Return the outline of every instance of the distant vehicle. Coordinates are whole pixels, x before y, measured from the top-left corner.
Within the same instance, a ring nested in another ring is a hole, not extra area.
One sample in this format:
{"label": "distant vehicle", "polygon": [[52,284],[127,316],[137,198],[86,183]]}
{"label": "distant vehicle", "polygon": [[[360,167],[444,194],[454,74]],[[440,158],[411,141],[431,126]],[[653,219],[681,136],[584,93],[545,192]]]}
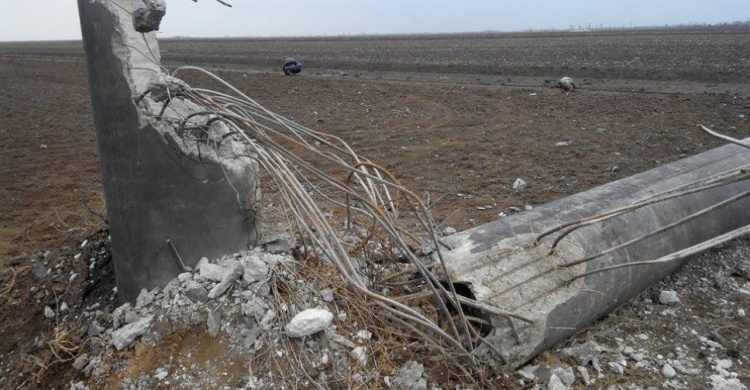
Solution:
{"label": "distant vehicle", "polygon": [[285,75],[289,76],[290,75],[299,73],[302,69],[302,63],[297,62],[294,58],[288,57],[284,62],[282,69]]}

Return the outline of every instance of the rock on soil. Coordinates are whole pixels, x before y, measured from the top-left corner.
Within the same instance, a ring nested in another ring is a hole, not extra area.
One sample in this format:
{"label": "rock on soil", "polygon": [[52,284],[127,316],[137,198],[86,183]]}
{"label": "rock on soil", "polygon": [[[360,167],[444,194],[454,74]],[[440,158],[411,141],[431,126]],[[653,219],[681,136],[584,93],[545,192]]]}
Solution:
{"label": "rock on soil", "polygon": [[314,334],[328,327],[331,323],[333,319],[333,314],[329,311],[325,309],[307,309],[294,316],[287,326],[286,333],[289,337],[294,338],[302,337]]}

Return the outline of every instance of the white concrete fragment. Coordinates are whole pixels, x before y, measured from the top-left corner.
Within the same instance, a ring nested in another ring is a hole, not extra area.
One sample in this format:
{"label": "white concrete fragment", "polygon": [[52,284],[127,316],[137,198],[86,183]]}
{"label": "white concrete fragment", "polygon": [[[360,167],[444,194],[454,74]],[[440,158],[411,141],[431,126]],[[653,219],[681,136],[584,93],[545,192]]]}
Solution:
{"label": "white concrete fragment", "polygon": [[556,367],[551,370],[552,374],[558,377],[565,386],[566,387],[570,387],[575,381],[575,374],[572,367]]}
{"label": "white concrete fragment", "polygon": [[659,303],[663,304],[664,305],[674,305],[679,304],[680,300],[676,292],[672,290],[665,290],[660,292],[658,299]]}
{"label": "white concrete fragment", "polygon": [[591,379],[589,375],[588,370],[583,366],[578,366],[577,368],[578,374],[581,380],[584,384],[584,385],[588,387],[591,386]]}
{"label": "white concrete fragment", "polygon": [[147,306],[153,302],[155,298],[156,292],[154,291],[149,292],[145,287],[140,292],[136,300],[135,308],[141,308]]}
{"label": "white concrete fragment", "polygon": [[308,309],[301,312],[294,316],[287,326],[286,331],[287,335],[292,338],[302,337],[314,334],[328,327],[332,323],[333,315],[329,310],[315,308],[317,309]]}
{"label": "white concrete fragment", "polygon": [[609,362],[608,365],[609,369],[614,373],[620,375],[624,374],[624,367],[620,364],[616,362]]}
{"label": "white concrete fragment", "polygon": [[212,310],[208,312],[207,320],[207,324],[208,332],[211,337],[216,337],[220,329],[221,321],[221,315],[218,311]]}
{"label": "white concrete fragment", "polygon": [[157,380],[161,381],[165,379],[169,374],[167,370],[163,368],[158,368],[155,373],[154,376]]}
{"label": "white concrete fragment", "polygon": [[445,227],[442,232],[444,236],[452,235],[457,233],[457,231],[455,228],[451,227]]}
{"label": "white concrete fragment", "polygon": [[328,302],[333,302],[334,298],[334,294],[333,294],[332,290],[328,289],[322,289],[320,293],[323,300],[323,301]]}
{"label": "white concrete fragment", "polygon": [[112,337],[111,344],[119,351],[132,345],[136,338],[145,333],[149,329],[155,316],[151,315],[124,326],[112,333]]}
{"label": "white concrete fragment", "polygon": [[218,265],[205,262],[201,262],[198,266],[199,274],[202,279],[214,281],[219,282],[224,278],[226,274],[231,273],[232,269],[225,268]]}
{"label": "white concrete fragment", "polygon": [[556,375],[552,374],[549,380],[547,387],[548,390],[566,390],[569,388],[568,387],[564,385],[560,378]]}
{"label": "white concrete fragment", "polygon": [[676,376],[676,372],[674,368],[669,364],[664,364],[661,371],[663,376],[668,379],[674,378]]}
{"label": "white concrete fragment", "polygon": [[367,358],[366,349],[365,347],[360,346],[355,348],[354,348],[351,353],[359,363],[363,366],[365,366],[367,362]]}
{"label": "white concrete fragment", "polygon": [[372,336],[372,332],[364,329],[357,332],[356,337],[362,340],[370,340]]}
{"label": "white concrete fragment", "polygon": [[513,184],[513,187],[511,187],[515,190],[520,190],[525,189],[528,185],[529,184],[522,179],[521,178],[517,178]]}
{"label": "white concrete fragment", "polygon": [[406,364],[404,368],[393,376],[392,383],[394,387],[399,390],[413,390],[421,379],[424,372],[424,366],[416,361],[411,361]]}
{"label": "white concrete fragment", "polygon": [[747,387],[740,382],[739,379],[735,378],[728,379],[723,377],[720,375],[711,375],[709,378],[711,382],[712,387],[710,388],[713,390],[747,390]]}
{"label": "white concrete fragment", "polygon": [[254,256],[246,256],[241,259],[240,262],[244,268],[242,277],[246,283],[252,283],[258,281],[263,280],[267,277],[268,273],[268,267],[266,263],[259,258],[259,256]]}
{"label": "white concrete fragment", "polygon": [[234,268],[230,272],[226,273],[219,283],[208,293],[208,299],[214,299],[224,294],[239,277],[243,275],[244,269],[241,264],[236,264]]}

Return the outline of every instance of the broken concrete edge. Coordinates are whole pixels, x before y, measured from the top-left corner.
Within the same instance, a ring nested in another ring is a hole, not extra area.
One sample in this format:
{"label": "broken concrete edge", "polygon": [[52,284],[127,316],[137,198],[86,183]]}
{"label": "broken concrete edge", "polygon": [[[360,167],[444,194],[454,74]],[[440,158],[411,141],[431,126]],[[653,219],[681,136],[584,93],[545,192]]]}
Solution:
{"label": "broken concrete edge", "polygon": [[686,260],[618,269],[594,274],[569,282],[572,276],[614,265],[658,259],[742,228],[750,223],[750,201],[746,198],[636,244],[587,263],[568,268],[560,267],[564,263],[580,259],[664,226],[750,189],[750,183],[740,182],[649,206],[598,225],[592,225],[578,230],[561,241],[555,254],[549,255],[549,243],[545,240],[539,248],[533,244],[537,235],[547,229],[635,202],[648,196],[726,171],[739,169],[747,164],[749,153],[739,146],[729,145],[669,164],[538,207],[530,211],[505,218],[444,238],[453,249],[443,252],[453,283],[466,285],[478,302],[533,319],[531,323],[486,313],[474,315],[490,321],[493,328],[475,353],[481,355],[499,351],[503,360],[511,367],[518,367],[561,340],[574,334],[681,266]]}
{"label": "broken concrete edge", "polygon": [[142,0],[143,6],[136,8],[133,12],[133,21],[134,29],[138,32],[144,33],[159,30],[161,21],[166,13],[166,4],[164,0]]}
{"label": "broken concrete edge", "polygon": [[159,50],[154,33],[140,34],[133,29],[132,11],[135,3],[127,0],[78,0],[86,62],[97,134],[100,166],[108,215],[119,298],[124,301],[134,301],[141,289],[162,286],[174,276],[184,270],[181,259],[188,266],[193,266],[201,256],[215,257],[225,253],[232,253],[256,244],[255,211],[257,170],[250,161],[223,158],[242,146],[224,141],[225,154],[212,155],[207,147],[198,159],[180,138],[174,136],[174,126],[154,122],[153,105],[147,110],[135,102],[156,76],[164,74],[159,64]]}

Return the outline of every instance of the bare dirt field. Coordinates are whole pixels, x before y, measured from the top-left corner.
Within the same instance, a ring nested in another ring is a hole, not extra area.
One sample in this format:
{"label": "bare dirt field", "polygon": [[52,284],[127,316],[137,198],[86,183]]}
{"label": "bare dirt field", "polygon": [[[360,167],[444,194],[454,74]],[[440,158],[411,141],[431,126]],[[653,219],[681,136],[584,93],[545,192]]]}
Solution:
{"label": "bare dirt field", "polygon": [[[166,40],[162,44],[165,65],[198,64],[213,70],[266,107],[305,126],[340,136],[361,154],[391,170],[404,185],[421,195],[429,192],[436,222],[460,230],[496,219],[498,215],[541,204],[719,146],[723,143],[699,131],[697,124],[704,124],[738,139],[750,135],[750,32],[738,30],[713,31],[644,31],[621,33],[481,35],[233,40]],[[70,367],[70,362],[58,364],[30,381],[40,340],[48,337],[56,322],[45,319],[42,309],[64,297],[72,312],[95,302],[111,300],[113,279],[106,252],[86,253],[80,260],[72,257],[86,237],[106,247],[104,210],[89,97],[80,42],[0,43],[0,323],[0,388],[64,388],[84,375]],[[750,380],[747,317],[731,324],[731,339],[746,343],[734,352],[742,382]],[[48,283],[49,290],[40,289],[32,258],[55,267],[57,278]],[[286,77],[278,71],[280,61],[290,54],[307,66],[299,76]],[[643,333],[642,315],[635,309],[624,313],[624,332]],[[570,94],[551,87],[559,76],[576,77],[580,91]],[[664,378],[642,377],[608,383],[660,386]],[[721,297],[750,310],[750,295]],[[97,269],[89,269],[85,259],[93,255],[103,258]],[[525,190],[515,192],[511,185],[519,177],[530,184]],[[683,388],[705,385],[699,378],[690,377]],[[742,280],[750,276],[728,269],[727,277]],[[670,346],[668,330],[652,330]],[[187,80],[194,85],[210,83],[198,76]],[[742,256],[736,260],[739,268],[750,260]]]}

